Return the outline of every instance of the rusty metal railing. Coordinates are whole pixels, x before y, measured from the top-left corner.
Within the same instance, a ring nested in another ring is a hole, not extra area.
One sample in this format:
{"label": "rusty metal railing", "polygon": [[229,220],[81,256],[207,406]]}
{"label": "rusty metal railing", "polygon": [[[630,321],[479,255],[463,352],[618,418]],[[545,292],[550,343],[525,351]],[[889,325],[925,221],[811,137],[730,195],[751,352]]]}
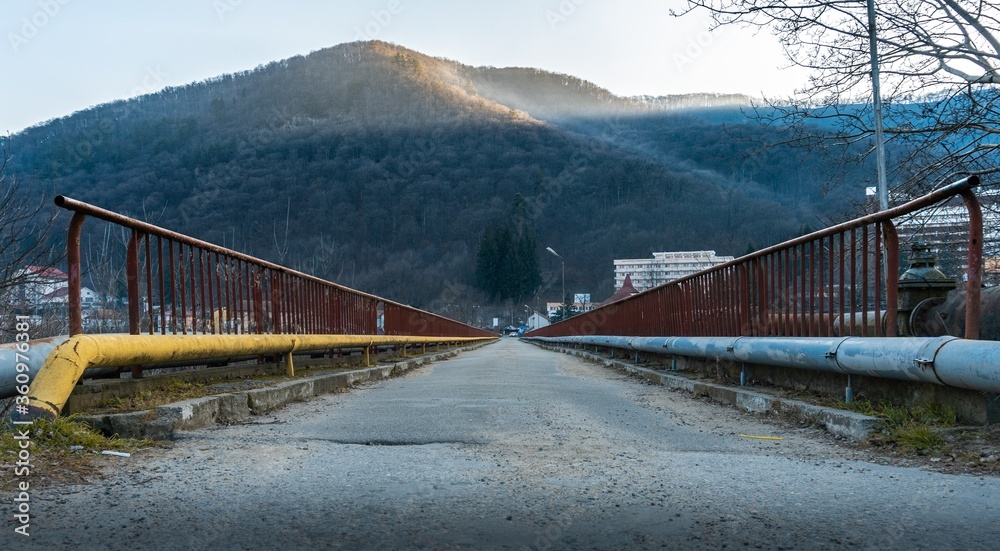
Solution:
{"label": "rusty metal railing", "polygon": [[527,334],[548,337],[581,335],[666,336],[896,336],[897,327],[896,310],[899,261],[899,246],[894,219],[961,195],[969,212],[969,231],[965,338],[978,339],[980,315],[979,309],[982,274],[982,218],[980,205],[972,189],[979,185],[979,177],[971,176],[902,205],[790,240],[658,287]]}
{"label": "rusty metal railing", "polygon": [[127,317],[129,334],[321,334],[437,336],[448,337],[490,337],[492,333],[437,315],[352,289],[232,250],[187,236],[70,198],[59,196],[55,200],[56,205],[74,212],[68,232],[67,251],[69,284],[68,311],[71,336],[84,333],[82,300],[80,240],[83,221],[89,216],[126,228],[131,232],[126,247]]}

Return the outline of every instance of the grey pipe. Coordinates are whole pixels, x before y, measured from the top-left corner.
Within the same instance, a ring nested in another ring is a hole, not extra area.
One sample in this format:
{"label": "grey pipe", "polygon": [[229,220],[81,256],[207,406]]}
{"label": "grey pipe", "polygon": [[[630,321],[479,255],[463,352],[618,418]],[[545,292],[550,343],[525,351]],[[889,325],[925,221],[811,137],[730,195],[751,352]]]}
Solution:
{"label": "grey pipe", "polygon": [[532,337],[525,340],[551,343],[586,344],[623,348],[664,354],[783,367],[825,371],[845,374],[925,382],[986,392],[1000,392],[1000,341],[967,340],[949,336],[923,338],[813,337],[614,337],[569,336],[565,337]]}
{"label": "grey pipe", "polygon": [[683,356],[690,356],[704,358],[713,358],[735,360],[733,352],[735,344],[739,339],[739,337],[706,338],[702,337],[672,337],[664,340],[661,347],[669,354]]}
{"label": "grey pipe", "polygon": [[740,338],[735,341],[733,354],[736,360],[745,363],[825,371],[842,372],[836,361],[836,352],[846,337],[816,338],[804,338],[788,337],[783,339],[771,338],[764,339],[748,338]]}
{"label": "grey pipe", "polygon": [[658,354],[663,354],[663,345],[662,338],[652,337],[635,337],[630,339],[629,344],[630,350]]}
{"label": "grey pipe", "polygon": [[[17,370],[17,363],[24,363],[28,368],[27,373],[29,380],[33,380],[36,374],[53,350],[67,340],[69,336],[58,336],[28,341],[28,353],[18,356],[17,343],[0,344],[0,399],[15,397],[19,394],[18,389],[23,384],[16,379],[22,373]],[[120,372],[120,368],[92,368],[85,372],[88,377],[104,377],[115,376]],[[29,358],[27,362],[19,361],[24,359],[25,355]]]}
{"label": "grey pipe", "polygon": [[[65,336],[34,340],[27,342],[27,350],[20,354],[17,349],[17,343],[0,344],[0,399],[13,397],[19,394],[17,388],[24,384],[23,375],[20,383],[17,379],[19,374],[26,373],[31,381],[46,359],[53,350],[69,338]],[[18,362],[27,367],[27,371],[18,371]],[[24,361],[26,356],[28,361]]]}

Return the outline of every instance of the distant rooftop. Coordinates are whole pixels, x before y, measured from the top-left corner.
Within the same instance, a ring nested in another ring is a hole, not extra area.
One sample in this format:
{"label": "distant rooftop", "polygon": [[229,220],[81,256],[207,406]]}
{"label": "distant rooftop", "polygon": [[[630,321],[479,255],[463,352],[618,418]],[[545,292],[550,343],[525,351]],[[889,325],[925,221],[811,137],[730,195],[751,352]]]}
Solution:
{"label": "distant rooftop", "polygon": [[639,292],[633,285],[629,274],[626,274],[624,283],[621,288],[610,297],[598,305],[598,307],[604,306],[627,298]]}
{"label": "distant rooftop", "polygon": [[68,279],[68,275],[57,268],[52,267],[25,266],[25,272],[29,273],[41,278],[50,279]]}

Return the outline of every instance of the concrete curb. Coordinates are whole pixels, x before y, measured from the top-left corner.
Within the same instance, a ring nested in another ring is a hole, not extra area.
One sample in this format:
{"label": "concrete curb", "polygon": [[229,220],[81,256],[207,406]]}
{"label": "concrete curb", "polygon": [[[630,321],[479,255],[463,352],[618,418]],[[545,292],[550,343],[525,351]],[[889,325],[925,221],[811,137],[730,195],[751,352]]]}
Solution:
{"label": "concrete curb", "polygon": [[339,391],[361,382],[384,379],[415,369],[426,364],[454,357],[460,352],[475,349],[486,344],[479,344],[398,362],[394,364],[313,376],[299,380],[292,380],[265,387],[240,392],[201,397],[165,405],[149,410],[116,414],[81,415],[76,418],[101,432],[127,437],[166,440],[172,439],[178,430],[190,430],[221,423],[237,421],[248,417],[261,415],[290,403],[305,401],[314,397]]}
{"label": "concrete curb", "polygon": [[749,412],[777,412],[790,415],[822,426],[830,433],[855,441],[863,440],[881,425],[881,419],[854,412],[822,406],[754,391],[745,388],[728,386],[695,380],[661,371],[641,367],[619,360],[614,360],[582,350],[542,344],[532,342],[537,346],[550,350],[573,355],[598,363],[606,367],[622,371],[672,389],[686,391],[698,396],[706,396],[718,402],[734,406]]}

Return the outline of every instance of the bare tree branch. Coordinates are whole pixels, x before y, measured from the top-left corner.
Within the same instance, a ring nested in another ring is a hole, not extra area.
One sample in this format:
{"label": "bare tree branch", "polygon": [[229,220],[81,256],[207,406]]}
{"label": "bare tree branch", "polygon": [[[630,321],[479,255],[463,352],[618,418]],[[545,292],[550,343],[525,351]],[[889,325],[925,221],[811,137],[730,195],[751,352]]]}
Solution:
{"label": "bare tree branch", "polygon": [[[886,130],[894,158],[890,171],[895,187],[921,189],[955,173],[987,174],[1000,171],[1000,92],[1000,4],[970,0],[879,0],[876,4],[877,36]],[[855,146],[858,158],[845,158],[844,170],[852,168],[869,154],[873,131],[868,37],[867,4],[862,0],[688,0],[687,8],[676,15],[681,16],[696,10],[708,10],[714,26],[735,25],[769,29],[779,40],[790,63],[811,70],[810,82],[792,98],[771,98],[754,110],[760,122],[790,126],[783,143],[817,148]]]}
{"label": "bare tree branch", "polygon": [[[3,149],[0,167],[0,319],[9,319],[12,312],[25,306],[19,298],[18,289],[32,280],[33,275],[24,269],[28,266],[51,266],[56,260],[47,240],[56,214],[51,211],[47,216],[43,211],[46,205],[44,198],[35,199],[29,196],[19,184],[16,177],[8,173],[9,159],[9,140]],[[0,341],[4,341],[11,329],[4,322],[0,327]]]}

